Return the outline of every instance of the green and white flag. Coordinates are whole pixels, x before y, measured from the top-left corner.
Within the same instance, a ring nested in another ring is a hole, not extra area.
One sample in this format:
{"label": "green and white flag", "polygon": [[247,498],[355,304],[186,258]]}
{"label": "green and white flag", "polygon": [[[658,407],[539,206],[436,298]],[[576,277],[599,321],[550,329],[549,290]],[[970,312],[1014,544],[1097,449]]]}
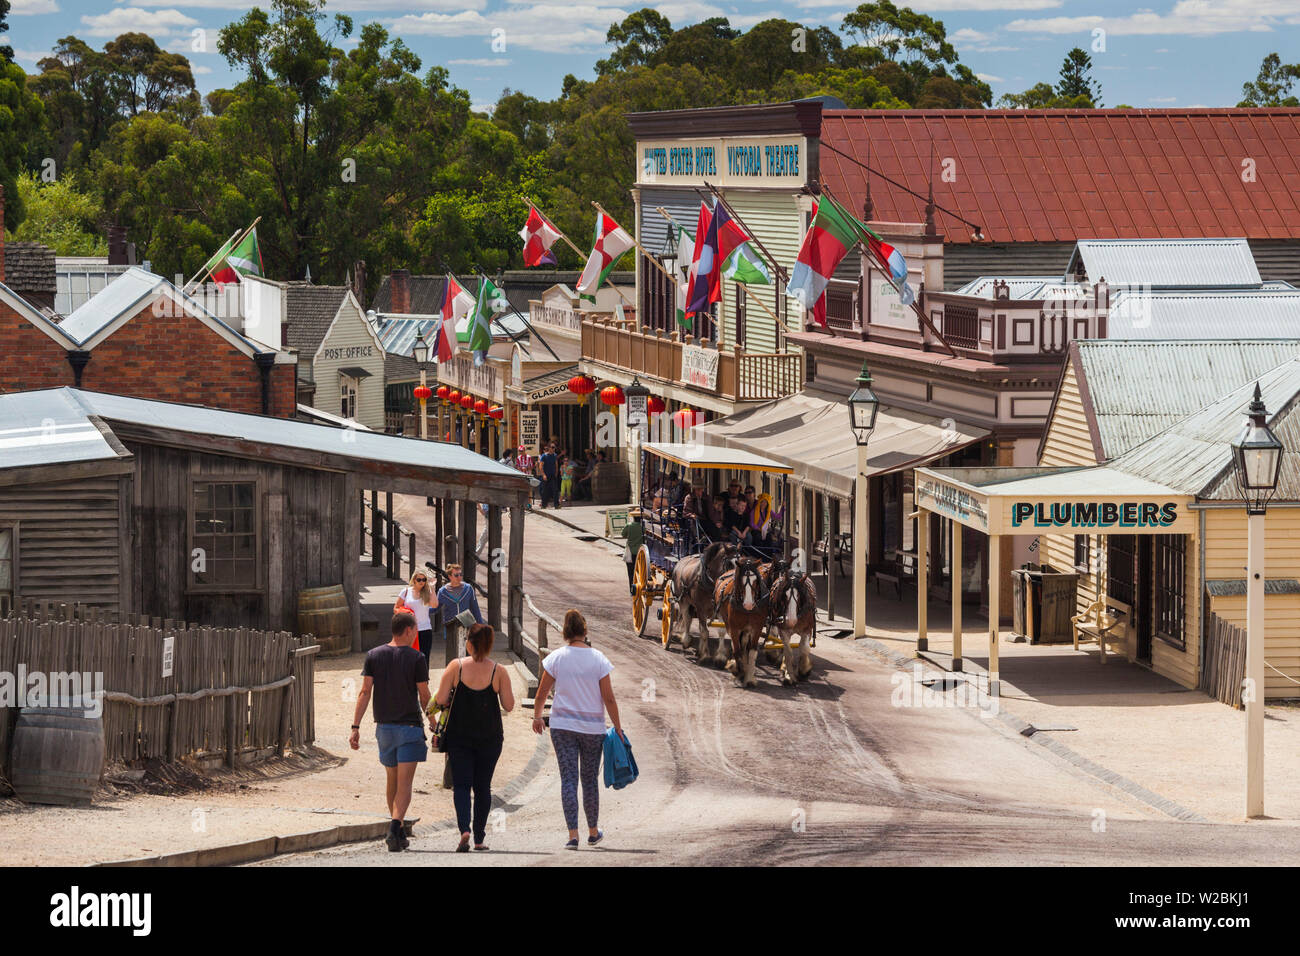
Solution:
{"label": "green and white flag", "polygon": [[488,279],[482,277],[474,311],[470,321],[468,347],[474,354],[474,364],[479,367],[485,363],[488,349],[492,346],[492,338],[490,326],[491,318],[504,308],[499,304],[505,302],[504,309],[509,307],[503,293]]}
{"label": "green and white flag", "polygon": [[694,238],[689,231],[674,221],[671,227],[675,233],[674,237],[677,250],[676,256],[677,272],[683,278],[677,283],[678,289],[676,307],[676,319],[679,325],[687,327],[693,324],[687,319],[685,312],[688,290],[687,275],[694,257]]}
{"label": "green and white flag", "polygon": [[743,284],[771,284],[771,277],[766,265],[754,252],[749,242],[738,247],[723,265],[722,276]]}

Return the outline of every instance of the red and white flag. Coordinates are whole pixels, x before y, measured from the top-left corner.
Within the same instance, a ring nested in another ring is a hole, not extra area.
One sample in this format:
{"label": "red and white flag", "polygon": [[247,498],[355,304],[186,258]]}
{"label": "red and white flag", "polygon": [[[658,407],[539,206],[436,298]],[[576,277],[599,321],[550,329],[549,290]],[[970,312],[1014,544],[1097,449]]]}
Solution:
{"label": "red and white flag", "polygon": [[475,298],[462,288],[452,276],[448,275],[446,279],[443,302],[441,309],[441,321],[436,334],[436,355],[438,363],[448,361],[453,358],[457,345],[456,323],[473,309],[476,303]]}
{"label": "red and white flag", "polygon": [[623,254],[634,247],[635,243],[631,236],[611,217],[603,213],[598,213],[594,233],[593,247],[577,285],[577,292],[592,296]]}
{"label": "red and white flag", "polygon": [[551,247],[560,237],[560,232],[531,204],[529,214],[525,225],[519,234],[524,241],[524,264],[529,267],[546,264],[556,265],[557,261]]}

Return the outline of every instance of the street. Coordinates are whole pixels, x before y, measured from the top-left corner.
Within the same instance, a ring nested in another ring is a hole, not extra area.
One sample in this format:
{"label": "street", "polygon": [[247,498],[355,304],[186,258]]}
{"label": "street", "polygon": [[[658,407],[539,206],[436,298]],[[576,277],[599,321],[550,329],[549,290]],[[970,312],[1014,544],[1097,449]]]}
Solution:
{"label": "street", "polygon": [[[605,542],[580,540],[562,525],[535,514],[527,519],[525,587],[535,603],[558,620],[570,606],[586,614],[593,644],[614,662],[613,684],[641,777],[624,791],[602,790],[600,824],[607,834],[601,847],[566,851],[557,772],[548,742],[540,770],[489,820],[489,852],[454,855],[454,824],[418,825],[408,852],[390,855],[381,843],[356,844],[266,861],[279,866],[565,864],[745,865],[802,864],[974,865],[1073,864],[1109,865],[1292,864],[1300,847],[1300,830],[1286,826],[1179,823],[1138,804],[972,708],[894,706],[901,670],[852,640],[818,639],[811,679],[793,688],[782,687],[776,669],[760,665],[757,689],[739,690],[728,673],[693,663],[695,655],[632,635],[625,572],[617,552]],[[409,507],[403,519],[423,534],[418,508]],[[432,761],[417,773],[417,788],[441,763]],[[418,796],[411,815],[421,815]]]}

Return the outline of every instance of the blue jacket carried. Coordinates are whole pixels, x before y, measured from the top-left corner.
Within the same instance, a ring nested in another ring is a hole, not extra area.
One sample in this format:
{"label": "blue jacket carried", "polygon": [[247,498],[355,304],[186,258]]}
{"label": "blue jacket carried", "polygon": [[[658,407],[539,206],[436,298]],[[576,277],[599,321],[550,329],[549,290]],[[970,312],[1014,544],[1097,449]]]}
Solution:
{"label": "blue jacket carried", "polygon": [[606,732],[603,744],[604,778],[605,786],[620,790],[637,779],[639,773],[630,743],[625,736],[621,737],[612,726]]}

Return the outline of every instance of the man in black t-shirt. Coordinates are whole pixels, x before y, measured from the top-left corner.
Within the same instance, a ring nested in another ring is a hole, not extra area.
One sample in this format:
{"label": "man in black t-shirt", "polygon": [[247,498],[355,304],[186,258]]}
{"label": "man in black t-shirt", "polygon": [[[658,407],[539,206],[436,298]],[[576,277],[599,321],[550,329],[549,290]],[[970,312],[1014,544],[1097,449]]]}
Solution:
{"label": "man in black t-shirt", "polygon": [[424,714],[430,700],[428,659],[413,645],[418,634],[415,616],[408,611],[393,615],[390,643],[373,648],[367,653],[362,670],[363,684],[355,709],[350,744],[352,749],[359,750],[360,722],[373,695],[373,714],[381,762],[387,771],[387,802],[391,820],[386,842],[390,851],[406,849],[407,841],[403,833],[403,822],[411,801],[415,765],[426,760],[428,752],[424,734]]}
{"label": "man in black t-shirt", "polygon": [[540,459],[540,464],[542,472],[541,507],[546,508],[548,499],[552,502],[552,506],[558,508],[559,504],[559,467],[555,444],[550,444]]}

